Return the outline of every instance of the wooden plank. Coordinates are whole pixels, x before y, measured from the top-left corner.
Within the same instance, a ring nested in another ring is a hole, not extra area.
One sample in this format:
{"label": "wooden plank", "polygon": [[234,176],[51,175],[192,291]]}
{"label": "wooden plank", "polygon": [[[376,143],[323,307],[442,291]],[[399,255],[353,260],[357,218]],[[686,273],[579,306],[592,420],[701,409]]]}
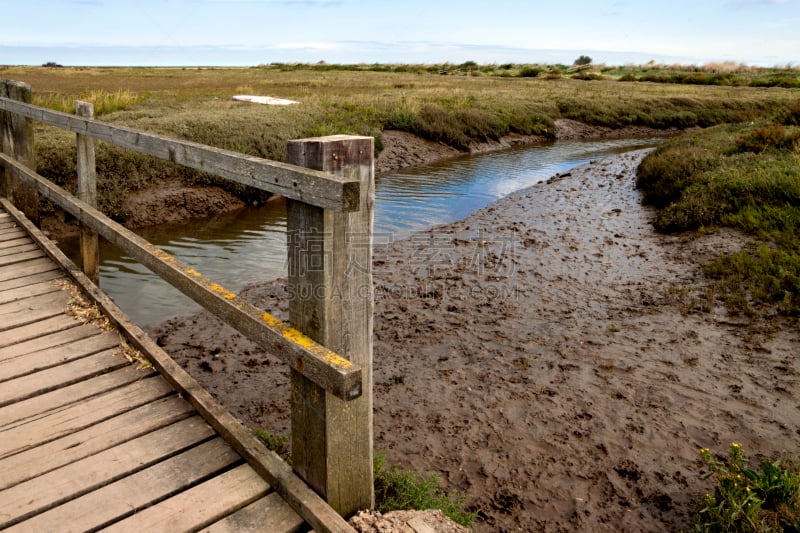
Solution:
{"label": "wooden plank", "polygon": [[358,182],[349,179],[274,161],[143,131],[37,107],[0,97],[0,110],[4,110],[119,146],[215,175],[240,183],[331,210],[348,211],[357,208],[359,195]]}
{"label": "wooden plank", "polygon": [[19,402],[0,408],[0,431],[9,429],[23,423],[30,422],[32,418],[40,418],[49,414],[56,409],[60,409],[86,399],[150,376],[154,374],[152,370],[135,368],[131,366],[127,366],[118,370],[105,374]]}
{"label": "wooden plank", "polygon": [[0,458],[11,455],[78,431],[107,419],[141,406],[147,403],[175,393],[164,380],[156,378],[142,380],[94,398],[34,421],[3,432],[0,441]]}
{"label": "wooden plank", "polygon": [[0,242],[3,242],[13,240],[24,237],[27,237],[26,233],[18,227],[9,228],[0,230]]}
{"label": "wooden plank", "polygon": [[26,311],[53,306],[60,307],[62,311],[66,310],[66,303],[70,297],[66,293],[59,291],[51,292],[40,295],[31,296],[21,299],[0,305],[0,325],[4,324],[5,317],[2,315],[10,315],[15,314],[21,311]]}
{"label": "wooden plank", "polygon": [[302,530],[304,522],[277,493],[272,493],[264,497],[202,530],[205,533],[260,533],[265,531],[276,532],[296,533]]}
{"label": "wooden plank", "polygon": [[27,275],[0,282],[0,292],[17,288],[24,287],[45,281],[49,281],[63,278],[63,273],[58,269],[56,265],[52,265],[53,267],[46,271]]}
{"label": "wooden plank", "polygon": [[76,318],[62,314],[31,324],[4,331],[2,336],[0,336],[0,348],[6,347],[40,337],[43,332],[55,332],[64,330],[75,327],[81,324]]}
{"label": "wooden plank", "polygon": [[[82,324],[76,320],[69,323],[75,326],[65,330],[57,331],[53,333],[43,335],[27,341],[0,348],[0,362],[55,347],[67,344],[71,342],[101,334],[103,330],[91,324]],[[50,331],[46,329],[43,331]]]}
{"label": "wooden plank", "polygon": [[27,297],[41,295],[59,291],[62,289],[59,286],[51,281],[46,281],[22,287],[0,292],[0,305],[23,299]]}
{"label": "wooden plank", "polygon": [[0,492],[2,504],[2,519],[6,525],[53,507],[59,504],[102,487],[107,484],[156,464],[176,454],[191,448],[213,436],[215,432],[199,417],[193,417],[144,435],[58,469],[16,485]]}
{"label": "wooden plank", "polygon": [[0,407],[16,402],[88,379],[106,372],[110,372],[130,363],[119,354],[119,349],[110,349],[54,367],[3,382],[0,392]]}
{"label": "wooden plank", "polygon": [[3,245],[0,245],[0,257],[4,257],[8,255],[12,255],[25,252],[32,251],[38,249],[37,245],[29,240],[28,244],[19,244],[12,246],[6,246],[4,242]]}
{"label": "wooden plank", "polygon": [[57,531],[61,533],[80,532],[98,529],[130,515],[139,510],[161,500],[178,491],[189,487],[224,469],[240,460],[237,454],[221,439],[215,439],[179,455],[68,502],[6,529],[6,533],[19,532]]}
{"label": "wooden plank", "polygon": [[[120,341],[119,333],[113,332],[103,332],[100,334],[78,339],[69,343],[38,351],[23,357],[18,357],[0,362],[0,381],[16,379],[36,373],[36,379],[45,382],[44,371],[51,368],[84,358],[89,355],[108,350],[119,351]],[[127,361],[120,357],[114,357],[122,361],[114,361],[120,364]]]}
{"label": "wooden plank", "polygon": [[[36,169],[33,122],[28,118],[17,114],[0,111],[0,152],[29,168]],[[0,179],[0,196],[4,196],[20,207],[21,211],[31,220],[38,224],[39,195],[35,190],[24,187],[14,176],[8,173],[6,168],[4,179]],[[2,79],[0,83],[0,96],[2,100],[25,106],[30,106],[32,99],[31,86],[22,82]]]}
{"label": "wooden plank", "polygon": [[194,413],[193,408],[184,400],[175,395],[150,401],[136,408],[57,439],[0,460],[3,474],[0,478],[0,489],[4,489],[90,456],[112,447],[188,417]]}
{"label": "wooden plank", "polygon": [[[191,532],[217,521],[229,514],[254,501],[265,496],[271,487],[249,466],[245,464],[215,477],[186,491],[180,493],[162,502],[137,513],[123,521],[113,524],[105,530],[109,533],[138,533],[142,531],[153,532],[159,531],[168,532]],[[262,526],[261,531],[280,531]]]}
{"label": "wooden plank", "polygon": [[[10,280],[57,269],[57,266],[50,260],[45,258],[26,261],[27,262],[21,264],[17,264],[12,267],[10,266],[0,267],[0,281]],[[24,239],[25,243],[30,242],[29,239]]]}
{"label": "wooden plank", "polygon": [[40,258],[45,256],[41,250],[30,250],[32,251],[23,252],[11,255],[0,256],[0,266],[10,265],[26,261],[28,260]]}
{"label": "wooden plank", "polygon": [[[66,298],[60,304],[52,301],[38,305],[34,305],[27,309],[23,307],[10,312],[0,312],[0,332],[4,332],[16,328],[27,326],[55,316],[64,314],[66,307]],[[17,302],[13,302],[0,307],[13,306]]]}
{"label": "wooden plank", "polygon": [[[338,397],[349,400],[358,397],[362,390],[361,371],[359,367],[305,335],[215,283],[201,274],[79,200],[66,196],[66,192],[40,176],[16,165],[13,169],[31,183],[39,185],[44,196],[62,206],[114,245],[124,250],[128,255],[142,264],[264,349],[282,359],[294,369]],[[40,246],[49,250],[43,243],[37,240]],[[54,251],[47,251],[51,258]]]}
{"label": "wooden plank", "polygon": [[307,523],[319,533],[353,531],[352,527],[299,478],[285,462],[273,452],[266,449],[253,433],[223,407],[180,366],[165,353],[139,326],[132,322],[112,300],[95,285],[56,247],[34,226],[19,216],[15,208],[0,198],[0,207],[14,213],[16,220],[21,221],[33,239],[41,246],[52,259],[62,266],[76,283],[104,312],[128,339],[132,346],[144,353],[162,375],[185,398],[189,401],[212,427],[258,472]]}
{"label": "wooden plank", "polygon": [[287,159],[296,164],[357,178],[361,184],[362,195],[358,212],[336,213],[295,201],[287,201],[288,281],[289,293],[296,296],[289,301],[290,323],[314,340],[347,358],[362,368],[362,397],[345,403],[294,370],[291,374],[292,436],[293,469],[342,516],[349,516],[360,510],[374,508],[373,480],[372,347],[373,328],[372,235],[374,196],[373,141],[370,137],[333,136],[293,141],[287,143]]}
{"label": "wooden plank", "polygon": [[23,237],[12,240],[4,241],[3,244],[4,247],[11,247],[21,245],[28,244],[31,242],[29,238],[26,236],[27,237]]}

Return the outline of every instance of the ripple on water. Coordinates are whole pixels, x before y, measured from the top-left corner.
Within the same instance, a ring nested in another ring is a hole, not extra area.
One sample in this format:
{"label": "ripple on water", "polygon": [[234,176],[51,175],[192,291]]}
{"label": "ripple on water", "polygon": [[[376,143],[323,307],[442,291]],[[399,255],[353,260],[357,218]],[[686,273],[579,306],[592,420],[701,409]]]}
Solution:
{"label": "ripple on water", "polygon": [[[500,198],[594,159],[656,144],[658,139],[615,139],[599,141],[566,141],[543,145],[520,147],[503,151],[464,157],[382,175],[376,181],[375,227],[376,243],[387,243],[434,226],[456,221]],[[139,234],[231,291],[236,292],[249,283],[286,276],[286,215],[284,202],[276,201],[260,207],[250,208],[203,221],[184,224],[171,224],[137,230]],[[168,318],[197,311],[197,306],[148,270],[106,243],[101,246],[101,285],[134,320],[145,326],[153,326]],[[74,243],[65,243],[69,254],[76,256]]]}

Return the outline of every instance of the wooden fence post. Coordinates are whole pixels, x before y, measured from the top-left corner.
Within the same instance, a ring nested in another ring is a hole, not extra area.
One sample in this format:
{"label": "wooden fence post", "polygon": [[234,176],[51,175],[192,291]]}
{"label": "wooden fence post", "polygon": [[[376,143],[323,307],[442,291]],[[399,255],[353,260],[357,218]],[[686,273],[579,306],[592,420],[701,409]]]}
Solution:
{"label": "wooden fence post", "polygon": [[[18,116],[12,113],[0,111],[0,151],[13,158],[32,170],[36,170],[34,143],[33,123],[30,119]],[[34,189],[25,187],[6,169],[0,193],[10,200],[32,221],[39,223],[39,195]],[[0,96],[30,104],[32,100],[31,86],[21,82],[9,80],[0,80]]]}
{"label": "wooden fence post", "polygon": [[338,135],[327,137],[289,141],[287,148],[288,163],[360,179],[360,207],[358,211],[343,213],[326,210],[293,200],[287,201],[287,227],[290,306],[290,321],[293,326],[323,345],[361,366],[363,395],[355,400],[346,402],[335,397],[294,370],[291,377],[292,431],[292,456],[294,470],[339,513],[346,517],[360,510],[374,508],[373,471],[372,351],[373,315],[372,254],[372,232],[374,197],[374,138]]}
{"label": "wooden fence post", "polygon": [[[78,184],[77,185],[77,197],[93,207],[97,207],[95,145],[94,139],[84,135],[76,134]],[[80,243],[83,271],[95,284],[99,286],[99,243],[98,234],[82,224]],[[76,114],[81,117],[88,118],[93,118],[94,114],[93,104],[76,100],[75,105]]]}

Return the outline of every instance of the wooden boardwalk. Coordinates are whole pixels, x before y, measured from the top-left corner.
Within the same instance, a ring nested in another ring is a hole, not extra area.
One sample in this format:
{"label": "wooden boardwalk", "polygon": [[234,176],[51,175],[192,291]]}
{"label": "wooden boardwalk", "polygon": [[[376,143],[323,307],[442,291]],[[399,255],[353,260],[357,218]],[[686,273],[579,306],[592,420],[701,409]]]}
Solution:
{"label": "wooden boardwalk", "polygon": [[124,358],[119,332],[84,323],[67,313],[70,295],[64,273],[5,211],[0,210],[0,531],[92,531],[102,529],[114,531],[307,531],[308,526],[283,499],[199,414],[158,372]]}

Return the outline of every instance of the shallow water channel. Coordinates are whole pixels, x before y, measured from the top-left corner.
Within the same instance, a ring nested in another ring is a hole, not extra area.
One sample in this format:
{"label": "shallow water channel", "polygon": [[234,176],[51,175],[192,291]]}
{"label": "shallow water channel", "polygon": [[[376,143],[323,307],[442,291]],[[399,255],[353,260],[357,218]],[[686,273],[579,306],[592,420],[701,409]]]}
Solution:
{"label": "shallow water channel", "polygon": [[[382,175],[376,179],[375,233],[376,245],[405,237],[414,232],[458,220],[502,197],[594,159],[656,144],[660,139],[615,139],[599,141],[564,141],[548,144],[513,148],[503,151],[464,157]],[[168,224],[136,230],[140,235],[231,291],[237,292],[250,283],[286,276],[285,205],[283,201],[274,201],[263,207],[250,208],[211,219],[178,224]],[[194,312],[200,308],[175,289],[108,243],[101,242],[100,286],[141,326],[153,326],[169,318]],[[65,242],[64,249],[75,259],[77,242]]]}

